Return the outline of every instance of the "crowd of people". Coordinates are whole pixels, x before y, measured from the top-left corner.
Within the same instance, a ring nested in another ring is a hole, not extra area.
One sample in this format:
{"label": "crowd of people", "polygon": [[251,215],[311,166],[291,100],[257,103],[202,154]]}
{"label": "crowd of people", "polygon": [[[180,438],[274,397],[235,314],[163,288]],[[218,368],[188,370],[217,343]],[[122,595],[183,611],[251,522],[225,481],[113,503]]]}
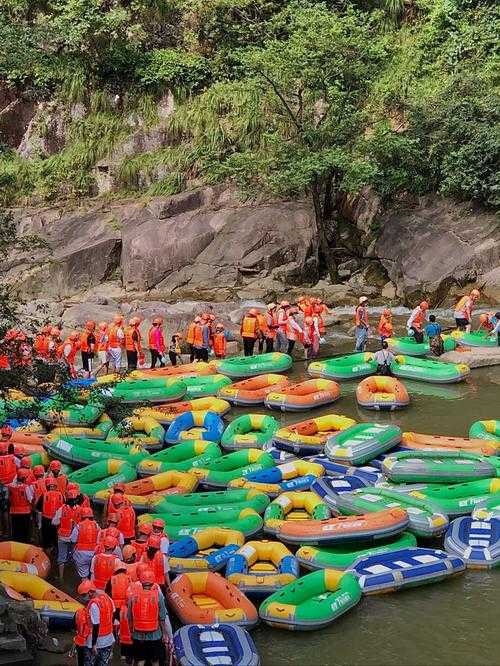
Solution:
{"label": "crowd of people", "polygon": [[[0,342],[0,368],[8,368],[13,362],[20,365],[29,365],[35,358],[47,363],[62,363],[73,377],[80,366],[84,377],[120,371],[125,357],[127,371],[146,366],[146,351],[149,351],[149,368],[163,367],[168,363],[175,365],[180,362],[182,352],[187,351],[190,361],[208,361],[211,355],[220,360],[227,355],[227,343],[237,339],[216,316],[212,307],[208,311],[198,314],[188,326],[185,333],[175,332],[167,344],[162,317],[154,317],[145,340],[141,327],[141,319],[137,316],[131,317],[126,324],[123,314],[117,314],[111,323],[87,321],[82,331],[72,330],[63,340],[60,327],[44,326],[35,337],[32,343],[24,332],[12,329],[8,331]],[[330,311],[321,298],[300,296],[294,304],[284,300],[277,304],[273,302],[262,308],[252,307],[243,315],[239,331],[244,355],[276,351],[291,354],[298,343],[303,347],[305,360],[311,360],[318,356],[321,344],[325,341],[325,317]],[[407,334],[422,342],[425,334],[430,338],[431,348],[436,355],[442,353],[441,326],[429,311],[429,303],[423,299],[412,311],[406,323]],[[369,298],[361,295],[355,309],[354,318],[355,351],[365,351],[370,333]],[[458,330],[470,331],[474,309],[481,293],[474,288],[470,293],[461,297],[454,307],[454,317]],[[480,314],[479,327],[500,338],[500,311]],[[376,328],[381,342],[394,334],[391,308],[384,308]]]}

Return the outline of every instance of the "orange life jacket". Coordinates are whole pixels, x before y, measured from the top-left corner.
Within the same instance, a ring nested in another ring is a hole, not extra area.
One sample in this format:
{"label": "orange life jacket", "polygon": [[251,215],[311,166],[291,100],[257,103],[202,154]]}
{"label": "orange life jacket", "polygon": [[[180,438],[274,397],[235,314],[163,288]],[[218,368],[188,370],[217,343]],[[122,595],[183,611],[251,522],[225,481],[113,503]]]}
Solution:
{"label": "orange life jacket", "polygon": [[252,338],[256,338],[259,329],[258,322],[257,318],[252,316],[244,316],[241,326],[241,333],[242,337]]}
{"label": "orange life jacket", "polygon": [[142,587],[133,593],[131,613],[133,620],[133,630],[141,632],[147,632],[156,631],[159,627],[159,601],[158,590],[154,588],[147,590]]}
{"label": "orange life jacket", "polygon": [[127,573],[129,577],[131,582],[135,582],[138,580],[138,576],[137,572],[138,562],[134,562],[132,563],[128,563],[126,564],[127,568]]}
{"label": "orange life jacket", "polygon": [[92,336],[95,338],[95,334],[92,330],[92,332],[86,330],[80,334],[80,350],[83,352],[89,352],[91,351],[91,347],[89,341],[89,337]]}
{"label": "orange life jacket", "polygon": [[95,552],[97,544],[97,538],[99,531],[96,521],[92,519],[84,519],[79,525],[77,541],[75,545],[75,550]]}
{"label": "orange life jacket", "polygon": [[197,325],[193,321],[189,326],[187,330],[186,337],[186,343],[189,344],[193,344],[194,342],[195,329]]}
{"label": "orange life jacket", "polygon": [[46,479],[42,477],[37,479],[37,478],[30,484],[33,488],[35,497],[35,505],[40,498],[44,495],[47,490],[46,485]]}
{"label": "orange life jacket", "polygon": [[113,620],[114,606],[110,597],[104,592],[93,597],[88,603],[87,608],[90,612],[90,605],[95,604],[99,607],[100,619],[98,634],[98,637],[108,635],[113,632]]}
{"label": "orange life jacket", "polygon": [[[125,330],[125,349],[128,351],[136,351],[136,349],[141,352],[141,336],[140,332],[138,328],[133,326],[128,326]],[[138,339],[133,340],[135,336]]]}
{"label": "orange life jacket", "polygon": [[28,485],[24,483],[19,484],[11,484],[9,487],[9,491],[10,513],[14,515],[26,514],[30,514],[32,510],[32,507],[27,497],[26,492]]}
{"label": "orange life jacket", "polygon": [[92,629],[89,613],[86,607],[83,607],[76,611],[75,616],[75,623],[76,631],[74,639],[74,644],[80,647],[85,647],[87,640],[91,633]]}
{"label": "orange life jacket", "polygon": [[267,336],[268,338],[269,330],[266,315],[264,314],[258,314],[257,317],[257,322],[260,330],[266,338]]}
{"label": "orange life jacket", "polygon": [[304,314],[304,317],[312,316],[313,314],[313,305],[309,302],[311,301],[306,301],[301,308]]}
{"label": "orange life jacket", "polygon": [[109,328],[108,335],[108,342],[109,348],[118,348],[123,347],[124,342],[123,339],[119,337],[117,332],[122,327],[115,324],[111,324]]}
{"label": "orange life jacket", "polygon": [[98,538],[98,548],[95,552],[104,552],[103,542],[106,536],[111,536],[115,538],[120,544],[120,538],[122,535],[120,531],[115,526],[111,526],[100,530]]}
{"label": "orange life jacket", "polygon": [[96,588],[104,591],[108,582],[112,577],[117,559],[115,553],[102,553],[94,554],[94,566],[93,577]]}
{"label": "orange life jacket", "polygon": [[99,331],[96,338],[97,346],[97,351],[107,351],[109,346],[109,342],[107,330],[105,331]]}
{"label": "orange life jacket", "polygon": [[[70,365],[74,364],[79,347],[79,343],[77,341],[71,340],[68,338],[61,344],[61,358],[65,358]],[[68,354],[65,357],[65,348],[69,345],[71,348]]]}
{"label": "orange life jacket", "polygon": [[204,342],[203,337],[203,326],[199,324],[194,324],[193,339],[192,345],[198,348],[199,348],[203,347]]}
{"label": "orange life jacket", "polygon": [[266,337],[273,339],[276,337],[277,331],[277,316],[275,310],[274,313],[268,312],[265,314],[266,320],[266,327],[267,331],[266,333]]}
{"label": "orange life jacket", "polygon": [[368,328],[368,313],[367,308],[361,305],[357,305],[355,312],[355,325],[360,327],[363,323]]}
{"label": "orange life jacket", "polygon": [[115,604],[116,609],[126,605],[127,601],[127,591],[132,580],[128,572],[119,572],[111,576],[111,596]]}
{"label": "orange life jacket", "polygon": [[296,340],[302,338],[300,331],[296,329],[292,324],[297,322],[288,316],[285,328],[286,336],[288,340]]}
{"label": "orange life jacket", "polygon": [[66,495],[67,483],[68,483],[67,476],[64,474],[59,473],[57,477],[51,474],[48,475],[55,480],[57,484],[57,487],[59,491],[62,495]]}
{"label": "orange life jacket", "polygon": [[73,507],[65,503],[62,507],[61,512],[60,523],[58,529],[58,536],[62,538],[69,538],[75,525],[78,523],[80,512],[80,507],[77,506]]}
{"label": "orange life jacket", "polygon": [[466,318],[470,313],[472,309],[472,301],[469,294],[461,297],[455,307],[454,312],[457,314],[462,315]]}
{"label": "orange life jacket", "polygon": [[12,454],[9,454],[0,456],[0,484],[6,485],[11,483],[16,478],[17,472],[17,467],[15,463],[15,456]]}
{"label": "orange life jacket", "polygon": [[43,333],[39,333],[34,339],[33,348],[37,356],[41,358],[49,358],[49,346],[50,336]]}
{"label": "orange life jacket", "polygon": [[381,336],[391,337],[393,332],[393,325],[391,319],[382,314],[378,326],[378,331]]}
{"label": "orange life jacket", "polygon": [[59,490],[49,490],[43,495],[42,508],[42,516],[45,518],[50,519],[54,518],[56,511],[64,505],[64,499],[62,495]]}
{"label": "orange life jacket", "polygon": [[149,559],[145,551],[140,561],[146,563],[150,565],[154,573],[155,581],[159,586],[165,584],[164,555],[159,549],[155,554],[152,560]]}
{"label": "orange life jacket", "polygon": [[[161,353],[165,351],[165,343],[164,338],[163,331],[161,327],[154,327],[154,326],[150,328],[148,336],[148,342],[149,348],[157,351]],[[159,339],[159,347],[158,349],[157,336],[156,331],[159,329],[160,334]]]}
{"label": "orange life jacket", "polygon": [[419,331],[422,330],[422,325],[424,321],[425,317],[425,315],[423,311],[419,308],[415,315],[413,319],[412,325],[415,329]]}
{"label": "orange life jacket", "polygon": [[133,644],[132,636],[128,619],[128,609],[127,605],[121,607],[119,621],[119,636],[120,644],[129,645]]}
{"label": "orange life jacket", "polygon": [[126,505],[121,507],[118,511],[119,519],[117,526],[118,530],[122,533],[124,539],[129,539],[135,537],[135,529],[136,517],[134,509],[131,505]]}
{"label": "orange life jacket", "polygon": [[213,337],[213,346],[214,354],[218,357],[225,357],[226,354],[227,344],[226,338],[224,332],[220,333],[215,333]]}
{"label": "orange life jacket", "polygon": [[140,542],[132,539],[131,544],[134,548],[136,552],[136,562],[140,561],[144,553],[146,548],[147,542]]}
{"label": "orange life jacket", "polygon": [[277,317],[277,321],[279,330],[283,333],[286,334],[286,330],[288,319],[288,314],[284,309],[280,309],[278,312]]}

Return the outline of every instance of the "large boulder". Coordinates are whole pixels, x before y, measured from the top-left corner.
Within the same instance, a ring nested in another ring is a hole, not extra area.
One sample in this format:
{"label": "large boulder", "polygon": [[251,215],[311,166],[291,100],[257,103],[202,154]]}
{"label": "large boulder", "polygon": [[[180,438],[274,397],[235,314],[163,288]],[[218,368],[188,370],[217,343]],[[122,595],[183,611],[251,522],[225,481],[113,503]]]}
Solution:
{"label": "large boulder", "polygon": [[484,274],[478,281],[478,283],[481,287],[483,296],[493,305],[500,305],[500,265],[492,270]]}
{"label": "large boulder", "polygon": [[380,259],[390,279],[396,286],[396,295],[409,304],[423,296],[430,297],[434,305],[442,302],[452,285],[465,285],[480,280],[480,276],[500,263],[500,227],[494,213],[475,209],[469,203],[460,204],[437,196],[421,197],[417,202],[393,208],[384,218],[380,235],[373,248],[373,255]]}

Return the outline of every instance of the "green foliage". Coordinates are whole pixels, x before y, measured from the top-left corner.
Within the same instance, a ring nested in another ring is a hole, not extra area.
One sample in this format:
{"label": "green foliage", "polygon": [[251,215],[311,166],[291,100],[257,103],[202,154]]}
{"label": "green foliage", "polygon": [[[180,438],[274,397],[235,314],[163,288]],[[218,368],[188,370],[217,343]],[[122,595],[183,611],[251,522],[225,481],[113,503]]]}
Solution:
{"label": "green foliage", "polygon": [[176,49],[159,49],[151,52],[148,56],[146,64],[140,71],[141,82],[146,86],[151,86],[161,91],[168,87],[178,94],[191,93],[201,88],[208,80],[210,76],[209,62],[201,56],[195,54],[185,53]]}

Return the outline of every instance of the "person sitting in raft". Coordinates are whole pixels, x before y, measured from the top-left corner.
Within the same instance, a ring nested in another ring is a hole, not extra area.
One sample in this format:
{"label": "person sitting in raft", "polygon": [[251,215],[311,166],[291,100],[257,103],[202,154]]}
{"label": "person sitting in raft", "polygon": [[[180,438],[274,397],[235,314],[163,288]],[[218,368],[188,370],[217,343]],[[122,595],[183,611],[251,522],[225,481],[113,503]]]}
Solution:
{"label": "person sitting in raft", "polygon": [[379,321],[378,327],[378,331],[380,336],[381,342],[393,335],[392,313],[389,308],[385,308],[383,311]]}
{"label": "person sitting in raft", "polygon": [[172,366],[176,366],[178,359],[182,364],[181,350],[181,346],[180,342],[182,339],[182,335],[179,333],[175,333],[171,338],[168,353],[170,361]]}
{"label": "person sitting in raft", "polygon": [[429,339],[430,348],[432,353],[436,356],[441,356],[444,352],[444,342],[441,334],[442,332],[442,328],[440,324],[436,320],[435,315],[429,315],[429,321],[430,323],[425,326],[425,332]]}
{"label": "person sitting in raft", "polygon": [[471,329],[472,313],[476,303],[480,297],[480,291],[474,288],[469,295],[465,295],[460,298],[455,307],[454,314],[456,325],[458,330],[463,331],[470,332]]}
{"label": "person sitting in raft", "polygon": [[411,313],[406,325],[408,331],[408,335],[413,335],[417,343],[422,343],[424,338],[423,325],[427,317],[427,314],[429,307],[428,301],[422,301]]}
{"label": "person sitting in raft", "polygon": [[392,376],[392,372],[390,367],[395,358],[395,356],[392,351],[390,351],[388,347],[388,343],[384,340],[382,343],[382,348],[374,353],[374,358],[377,363],[377,374],[385,376]]}
{"label": "person sitting in raft", "polygon": [[482,313],[479,318],[479,331],[484,330],[489,334],[494,329],[496,321],[495,313],[491,312],[486,313]]}
{"label": "person sitting in raft", "polygon": [[368,319],[368,313],[366,305],[368,298],[365,296],[361,296],[355,311],[355,352],[364,352],[367,344],[369,328]]}

